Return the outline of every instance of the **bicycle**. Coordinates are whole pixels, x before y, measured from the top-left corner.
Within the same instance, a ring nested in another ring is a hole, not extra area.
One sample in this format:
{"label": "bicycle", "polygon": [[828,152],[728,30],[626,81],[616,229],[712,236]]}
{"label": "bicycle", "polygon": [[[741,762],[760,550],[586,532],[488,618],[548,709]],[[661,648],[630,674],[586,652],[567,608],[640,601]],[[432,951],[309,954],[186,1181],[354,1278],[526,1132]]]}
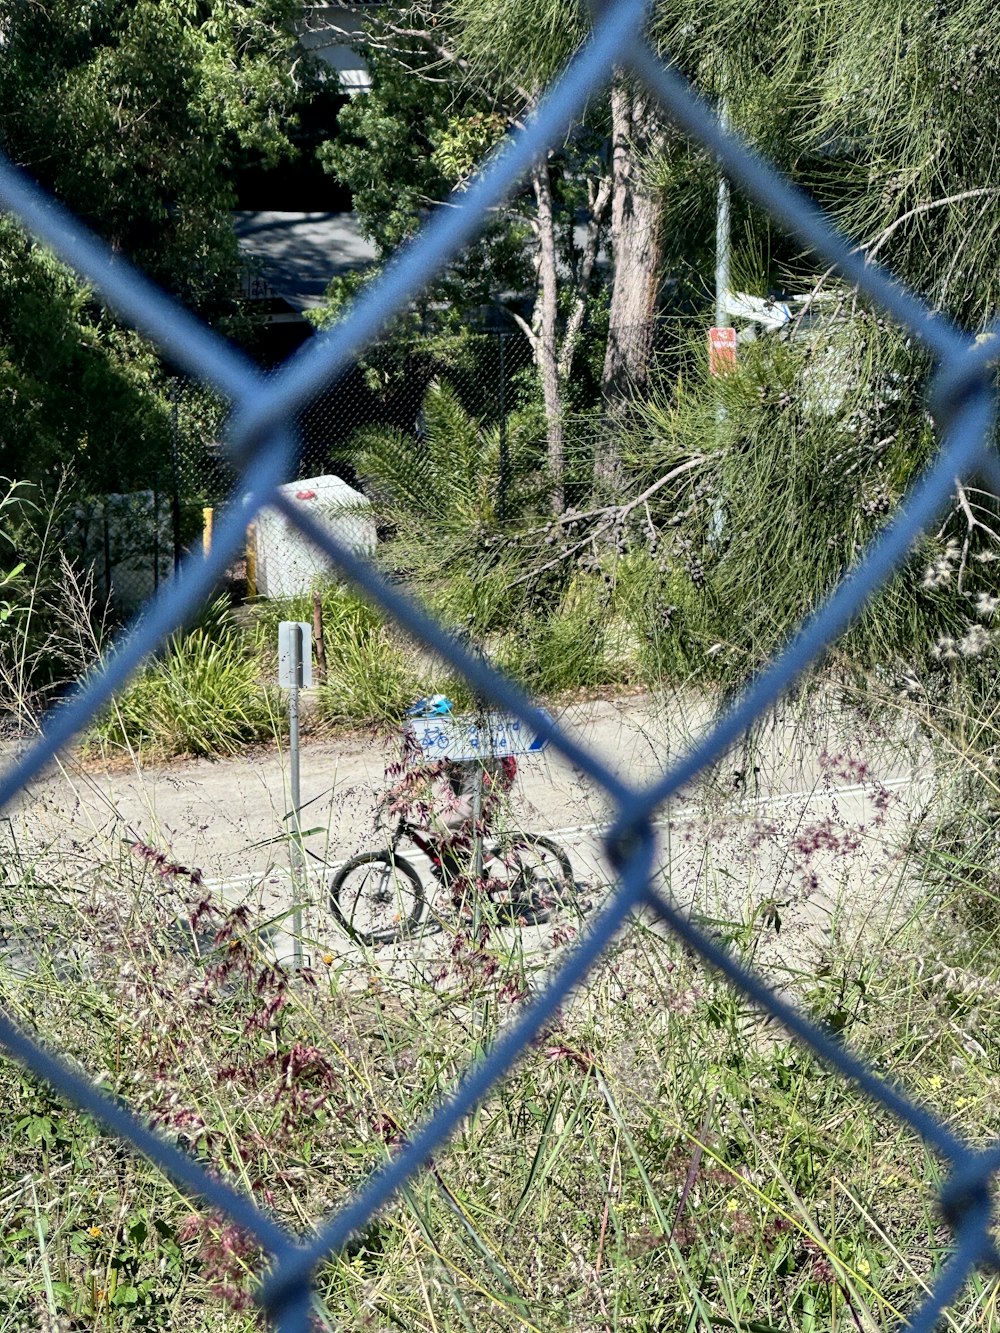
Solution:
{"label": "bicycle", "polygon": [[[367,947],[394,942],[416,935],[428,906],[424,884],[417,869],[396,850],[405,837],[430,859],[432,875],[442,888],[453,891],[457,881],[445,874],[435,840],[423,830],[401,818],[386,849],[358,854],[346,862],[330,879],[329,896],[332,913],[352,938]],[[474,882],[473,891],[481,893],[493,906],[499,918],[513,924],[537,924],[547,919],[553,909],[577,892],[569,857],[555,842],[541,834],[519,833],[494,845],[484,856],[481,876]]]}

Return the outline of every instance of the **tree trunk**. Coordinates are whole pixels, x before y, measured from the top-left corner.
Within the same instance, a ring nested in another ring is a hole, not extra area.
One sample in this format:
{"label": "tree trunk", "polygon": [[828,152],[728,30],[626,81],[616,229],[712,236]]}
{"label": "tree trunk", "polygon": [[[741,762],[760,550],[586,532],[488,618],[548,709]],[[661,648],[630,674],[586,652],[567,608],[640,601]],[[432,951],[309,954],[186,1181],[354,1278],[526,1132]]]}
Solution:
{"label": "tree trunk", "polygon": [[536,165],[532,173],[532,182],[536,198],[539,247],[538,289],[536,309],[534,349],[542,386],[546,422],[548,463],[552,481],[552,507],[554,513],[562,513],[564,506],[565,460],[559,366],[558,327],[558,279],[556,259],[555,224],[549,168],[546,161]]}
{"label": "tree trunk", "polygon": [[616,425],[623,404],[632,390],[644,388],[647,378],[661,272],[662,246],[662,206],[658,196],[647,189],[642,176],[647,158],[661,149],[665,140],[665,128],[653,99],[618,73],[611,91],[612,135],[612,181],[611,244],[614,267],[607,346],[602,378],[605,418],[595,455],[595,480],[614,485],[621,479],[621,464]]}
{"label": "tree trunk", "polygon": [[587,181],[588,204],[586,234],[576,273],[574,302],[566,324],[559,359],[559,374],[564,384],[571,373],[574,355],[587,309],[587,301],[598,256],[603,218],[611,195],[611,177],[607,176],[596,180],[592,178]]}

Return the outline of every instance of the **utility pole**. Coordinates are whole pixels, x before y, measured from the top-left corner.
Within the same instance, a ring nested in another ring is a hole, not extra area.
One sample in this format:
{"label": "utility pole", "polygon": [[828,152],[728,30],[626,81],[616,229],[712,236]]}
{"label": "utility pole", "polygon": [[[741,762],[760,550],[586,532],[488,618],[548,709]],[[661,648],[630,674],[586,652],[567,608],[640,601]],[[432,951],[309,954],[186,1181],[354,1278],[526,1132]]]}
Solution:
{"label": "utility pole", "polygon": [[[725,303],[730,289],[731,233],[731,206],[729,181],[724,172],[720,171],[717,194],[716,242],[716,263],[715,276],[716,298],[715,325],[720,328],[729,327],[732,322]],[[728,131],[730,122],[728,102],[724,96],[721,103],[720,118],[722,128]]]}

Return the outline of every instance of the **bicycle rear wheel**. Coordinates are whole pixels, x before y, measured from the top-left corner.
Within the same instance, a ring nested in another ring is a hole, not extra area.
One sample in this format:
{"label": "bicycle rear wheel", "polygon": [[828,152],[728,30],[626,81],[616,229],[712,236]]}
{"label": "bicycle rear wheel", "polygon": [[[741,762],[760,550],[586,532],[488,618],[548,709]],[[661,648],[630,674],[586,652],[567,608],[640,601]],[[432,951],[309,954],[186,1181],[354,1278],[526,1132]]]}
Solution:
{"label": "bicycle rear wheel", "polygon": [[575,892],[575,883],[571,864],[564,850],[544,835],[522,833],[492,848],[484,865],[489,894],[503,915],[531,924],[545,921],[558,907],[567,903]]}
{"label": "bicycle rear wheel", "polygon": [[418,872],[406,860],[387,851],[359,854],[347,862],[334,876],[330,884],[330,909],[352,938],[369,946],[397,941],[415,933],[424,909],[424,892]]}

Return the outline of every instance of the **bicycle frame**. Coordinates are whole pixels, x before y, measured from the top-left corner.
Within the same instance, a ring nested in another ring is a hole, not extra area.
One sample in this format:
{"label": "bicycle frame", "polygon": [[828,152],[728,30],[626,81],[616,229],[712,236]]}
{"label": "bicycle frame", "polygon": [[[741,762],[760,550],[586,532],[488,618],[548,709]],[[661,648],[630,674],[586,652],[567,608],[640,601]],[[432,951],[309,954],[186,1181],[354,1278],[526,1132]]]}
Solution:
{"label": "bicycle frame", "polygon": [[403,838],[407,837],[429,859],[433,875],[442,885],[446,885],[446,876],[442,859],[439,849],[440,839],[425,830],[401,817],[397,824],[389,844],[390,850],[395,852]]}

